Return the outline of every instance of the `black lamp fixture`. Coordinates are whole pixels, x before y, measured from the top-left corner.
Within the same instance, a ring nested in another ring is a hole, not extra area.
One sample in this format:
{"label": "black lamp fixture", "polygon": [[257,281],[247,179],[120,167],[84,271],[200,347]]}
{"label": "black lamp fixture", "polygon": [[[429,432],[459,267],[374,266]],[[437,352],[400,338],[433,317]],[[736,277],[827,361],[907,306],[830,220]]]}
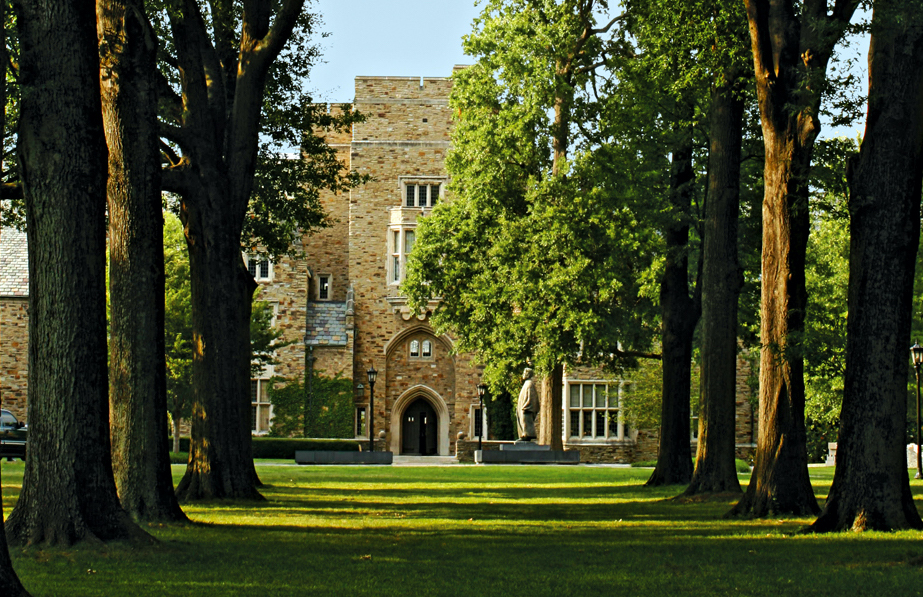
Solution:
{"label": "black lamp fixture", "polygon": [[374,385],[378,374],[373,365],[367,371],[370,392],[369,403],[369,411],[367,424],[369,436],[369,451],[374,452]]}
{"label": "black lamp fixture", "polygon": [[480,430],[478,434],[478,450],[482,450],[482,438],[485,432],[484,425],[484,397],[487,391],[487,386],[482,383],[477,385],[477,392],[479,397],[480,403],[479,420],[480,418]]}
{"label": "black lamp fixture", "polygon": [[917,447],[916,451],[917,465],[917,472],[914,478],[918,479],[923,478],[923,455],[921,455],[921,408],[920,377],[921,365],[923,365],[923,347],[916,342],[910,349],[916,378],[916,419],[915,436]]}

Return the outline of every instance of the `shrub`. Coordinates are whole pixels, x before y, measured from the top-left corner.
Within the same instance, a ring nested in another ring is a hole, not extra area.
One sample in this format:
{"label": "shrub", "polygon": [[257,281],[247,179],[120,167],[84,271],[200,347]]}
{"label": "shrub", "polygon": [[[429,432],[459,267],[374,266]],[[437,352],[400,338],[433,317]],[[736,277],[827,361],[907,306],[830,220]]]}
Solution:
{"label": "shrub", "polygon": [[253,455],[255,459],[294,459],[296,451],[359,451],[359,443],[354,440],[332,439],[279,438],[275,437],[253,437]]}

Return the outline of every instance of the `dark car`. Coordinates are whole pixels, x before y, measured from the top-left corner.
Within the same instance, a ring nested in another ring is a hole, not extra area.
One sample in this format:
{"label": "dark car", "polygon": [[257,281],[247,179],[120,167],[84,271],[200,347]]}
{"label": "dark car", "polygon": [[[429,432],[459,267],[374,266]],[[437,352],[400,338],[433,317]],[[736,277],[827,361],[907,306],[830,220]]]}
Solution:
{"label": "dark car", "polygon": [[3,408],[0,412],[0,458],[5,457],[9,460],[16,458],[25,460],[28,430],[25,424],[18,421],[13,413]]}

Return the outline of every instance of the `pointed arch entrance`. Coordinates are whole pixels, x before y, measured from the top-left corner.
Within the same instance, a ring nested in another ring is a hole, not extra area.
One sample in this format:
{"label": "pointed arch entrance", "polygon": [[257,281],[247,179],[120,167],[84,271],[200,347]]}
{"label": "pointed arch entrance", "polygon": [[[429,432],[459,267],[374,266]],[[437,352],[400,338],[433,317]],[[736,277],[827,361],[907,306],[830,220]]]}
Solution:
{"label": "pointed arch entrance", "polygon": [[448,408],[444,400],[430,388],[420,385],[406,390],[397,400],[391,410],[391,451],[397,454],[449,455],[449,415]]}

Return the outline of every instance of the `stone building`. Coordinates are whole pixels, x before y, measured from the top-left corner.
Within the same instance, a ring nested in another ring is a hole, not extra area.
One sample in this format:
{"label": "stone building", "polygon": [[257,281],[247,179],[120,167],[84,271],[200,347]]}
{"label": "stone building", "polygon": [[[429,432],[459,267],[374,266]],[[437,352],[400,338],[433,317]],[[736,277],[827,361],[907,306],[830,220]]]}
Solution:
{"label": "stone building", "polygon": [[0,406],[13,412],[19,420],[26,421],[26,405],[28,361],[28,259],[26,235],[13,229],[3,228],[0,232]]}
{"label": "stone building", "polygon": [[[269,432],[273,413],[266,388],[272,376],[302,380],[306,373],[349,379],[354,390],[354,438],[368,440],[370,417],[378,449],[388,449],[397,454],[456,455],[469,460],[481,429],[487,428],[476,391],[481,374],[468,355],[453,354],[453,338],[434,334],[426,314],[412,313],[399,291],[418,222],[446,197],[448,178],[444,163],[450,144],[452,121],[448,100],[451,78],[381,77],[356,77],[354,107],[367,117],[347,134],[330,134],[327,139],[350,170],[369,176],[371,181],[342,194],[322,194],[321,201],[334,222],[330,227],[297,240],[299,258],[282,258],[276,264],[245,254],[243,258],[260,287],[256,298],[272,304],[274,323],[291,343],[277,353],[278,364],[251,381],[252,429],[256,435]],[[622,415],[620,401],[631,385],[597,370],[574,368],[566,373],[563,398],[565,446],[580,450],[584,462],[626,462],[656,458],[657,431],[632,429]],[[2,230],[2,282],[0,286],[0,400],[24,419],[27,353],[25,236]],[[742,452],[752,445],[753,431],[746,383],[738,391],[738,444]],[[367,370],[378,370],[374,388],[374,413],[369,413],[370,391]],[[497,445],[487,437],[487,450]]]}

